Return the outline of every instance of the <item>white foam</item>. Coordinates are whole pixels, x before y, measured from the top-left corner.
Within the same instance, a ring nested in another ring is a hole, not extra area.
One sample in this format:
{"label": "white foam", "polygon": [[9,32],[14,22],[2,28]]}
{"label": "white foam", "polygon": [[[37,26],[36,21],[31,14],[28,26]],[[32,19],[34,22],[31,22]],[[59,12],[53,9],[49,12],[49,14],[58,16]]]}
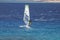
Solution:
{"label": "white foam", "polygon": [[26,25],[22,25],[18,27],[23,27],[29,29],[30,29],[30,26]]}

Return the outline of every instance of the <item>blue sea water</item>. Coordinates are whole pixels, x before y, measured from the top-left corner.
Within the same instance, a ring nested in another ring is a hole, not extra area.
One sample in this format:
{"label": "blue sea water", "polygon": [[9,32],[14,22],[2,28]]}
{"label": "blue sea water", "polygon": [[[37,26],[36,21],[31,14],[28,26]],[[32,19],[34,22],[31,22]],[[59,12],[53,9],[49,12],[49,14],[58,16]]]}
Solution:
{"label": "blue sea water", "polygon": [[[60,40],[60,3],[0,3],[0,40]],[[28,4],[30,8],[30,14],[32,23],[30,27],[32,27],[30,29],[24,28],[19,27],[19,26],[24,25],[23,18],[24,12],[24,8],[25,4]]]}

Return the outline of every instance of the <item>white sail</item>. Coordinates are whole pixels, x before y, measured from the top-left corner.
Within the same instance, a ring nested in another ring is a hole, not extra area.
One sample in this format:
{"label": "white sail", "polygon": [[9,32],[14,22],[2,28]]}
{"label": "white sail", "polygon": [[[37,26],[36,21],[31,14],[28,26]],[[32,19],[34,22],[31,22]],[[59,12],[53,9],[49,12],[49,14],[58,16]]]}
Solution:
{"label": "white sail", "polygon": [[23,20],[26,25],[26,27],[28,27],[30,19],[30,14],[29,9],[29,5],[25,5],[24,15]]}

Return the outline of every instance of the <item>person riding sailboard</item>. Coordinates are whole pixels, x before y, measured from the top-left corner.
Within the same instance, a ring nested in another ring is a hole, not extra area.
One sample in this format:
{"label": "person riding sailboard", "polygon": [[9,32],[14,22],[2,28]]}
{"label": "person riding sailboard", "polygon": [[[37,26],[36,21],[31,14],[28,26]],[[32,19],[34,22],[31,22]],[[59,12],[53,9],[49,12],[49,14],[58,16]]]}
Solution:
{"label": "person riding sailboard", "polygon": [[29,6],[30,5],[25,5],[25,8],[23,20],[26,26],[26,28],[30,28],[31,22],[30,17]]}
{"label": "person riding sailboard", "polygon": [[30,28],[31,23],[30,14],[29,9],[29,5],[25,5],[24,15],[23,20],[25,24],[25,25],[20,26],[18,27],[23,27]]}

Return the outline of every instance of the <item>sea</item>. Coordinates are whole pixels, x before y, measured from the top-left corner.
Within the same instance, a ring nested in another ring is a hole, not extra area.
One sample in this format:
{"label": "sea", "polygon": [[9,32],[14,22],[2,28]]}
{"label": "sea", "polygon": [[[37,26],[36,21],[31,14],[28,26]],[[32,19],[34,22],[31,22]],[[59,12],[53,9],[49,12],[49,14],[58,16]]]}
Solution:
{"label": "sea", "polygon": [[[60,40],[60,3],[0,3],[0,40]],[[24,13],[25,5],[29,5],[30,16],[31,22],[30,28],[28,29],[25,27],[19,27],[25,25],[24,20],[23,22]]]}

